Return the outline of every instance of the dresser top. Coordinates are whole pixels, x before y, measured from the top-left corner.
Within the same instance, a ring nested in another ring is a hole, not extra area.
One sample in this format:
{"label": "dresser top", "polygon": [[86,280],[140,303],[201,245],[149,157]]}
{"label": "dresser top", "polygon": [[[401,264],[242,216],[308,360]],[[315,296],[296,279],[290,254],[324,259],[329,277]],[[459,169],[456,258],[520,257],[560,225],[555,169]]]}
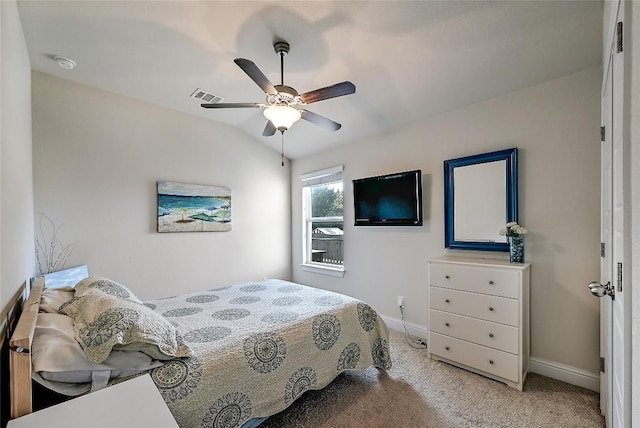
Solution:
{"label": "dresser top", "polygon": [[522,263],[512,263],[507,260],[502,260],[482,258],[463,257],[451,256],[442,256],[428,260],[431,262],[459,264],[464,264],[473,266],[494,267],[507,268],[517,270],[523,270],[529,267],[532,264],[528,262]]}

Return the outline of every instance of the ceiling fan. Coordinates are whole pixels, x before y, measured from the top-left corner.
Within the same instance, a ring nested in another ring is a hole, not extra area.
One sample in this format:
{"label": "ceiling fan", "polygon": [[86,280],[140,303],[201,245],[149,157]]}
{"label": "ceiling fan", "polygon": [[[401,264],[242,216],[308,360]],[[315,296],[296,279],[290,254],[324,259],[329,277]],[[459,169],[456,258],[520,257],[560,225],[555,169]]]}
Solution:
{"label": "ceiling fan", "polygon": [[300,94],[294,88],[284,84],[284,56],[290,52],[290,45],[285,41],[275,41],[274,50],[280,57],[281,84],[273,85],[269,80],[251,60],[237,57],[234,61],[266,94],[266,104],[258,103],[226,103],[200,104],[204,108],[265,108],[263,114],[268,120],[263,132],[262,136],[273,136],[278,129],[283,134],[294,123],[299,119],[303,119],[331,131],[336,131],[341,128],[341,124],[323,116],[304,109],[297,109],[298,104],[302,106],[316,102],[355,93],[356,88],[353,83],[346,81]]}

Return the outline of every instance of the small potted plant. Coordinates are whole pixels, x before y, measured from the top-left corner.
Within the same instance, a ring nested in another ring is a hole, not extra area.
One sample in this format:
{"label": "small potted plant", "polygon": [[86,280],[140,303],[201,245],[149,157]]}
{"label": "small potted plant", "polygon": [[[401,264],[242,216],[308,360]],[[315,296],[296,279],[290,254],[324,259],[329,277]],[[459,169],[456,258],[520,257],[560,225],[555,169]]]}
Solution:
{"label": "small potted plant", "polygon": [[506,224],[506,228],[500,230],[499,234],[502,236],[507,236],[509,241],[510,249],[510,263],[524,263],[525,259],[525,252],[524,235],[527,235],[528,230],[516,222],[510,222]]}

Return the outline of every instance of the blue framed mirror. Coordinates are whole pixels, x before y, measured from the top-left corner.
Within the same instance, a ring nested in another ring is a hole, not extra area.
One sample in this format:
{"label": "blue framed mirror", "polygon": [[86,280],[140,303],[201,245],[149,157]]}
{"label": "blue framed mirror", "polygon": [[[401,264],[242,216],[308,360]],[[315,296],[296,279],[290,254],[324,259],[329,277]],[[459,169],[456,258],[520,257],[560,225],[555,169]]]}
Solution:
{"label": "blue framed mirror", "polygon": [[518,221],[518,184],[517,147],[504,150],[486,153],[444,161],[445,243],[445,247],[450,249],[509,252],[507,237],[499,235],[499,231],[504,228],[507,222]]}

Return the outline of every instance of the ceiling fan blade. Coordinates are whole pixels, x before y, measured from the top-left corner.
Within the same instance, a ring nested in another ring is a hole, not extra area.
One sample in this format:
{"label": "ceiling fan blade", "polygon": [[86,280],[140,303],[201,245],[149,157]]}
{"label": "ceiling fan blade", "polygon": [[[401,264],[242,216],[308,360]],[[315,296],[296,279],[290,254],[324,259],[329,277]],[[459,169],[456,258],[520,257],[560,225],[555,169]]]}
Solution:
{"label": "ceiling fan blade", "polygon": [[233,61],[267,94],[276,95],[278,92],[273,85],[268,79],[255,64],[251,61],[247,59],[241,58],[237,58]]}
{"label": "ceiling fan blade", "polygon": [[205,104],[201,104],[201,107],[206,108],[259,108],[264,106],[258,103],[217,103],[209,104],[203,103]]}
{"label": "ceiling fan blade", "polygon": [[346,81],[336,84],[301,94],[300,99],[304,104],[308,104],[332,98],[338,97],[355,93],[356,89],[355,85],[352,82]]}
{"label": "ceiling fan blade", "polygon": [[321,115],[311,112],[307,110],[301,110],[301,118],[319,126],[328,130],[332,131],[336,131],[341,128],[341,124],[336,122]]}
{"label": "ceiling fan blade", "polygon": [[275,133],[277,129],[276,128],[270,120],[268,120],[266,125],[262,134],[262,136],[273,136]]}

